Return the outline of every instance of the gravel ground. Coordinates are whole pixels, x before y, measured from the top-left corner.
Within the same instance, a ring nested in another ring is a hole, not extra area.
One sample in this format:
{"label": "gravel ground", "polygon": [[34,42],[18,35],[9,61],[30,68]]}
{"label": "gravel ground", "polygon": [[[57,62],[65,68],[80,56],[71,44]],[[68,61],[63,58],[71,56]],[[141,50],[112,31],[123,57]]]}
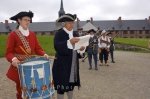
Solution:
{"label": "gravel ground", "polygon": [[[99,66],[98,71],[93,70],[95,69],[89,70],[88,69],[88,64],[87,60],[83,63],[84,62],[80,62],[81,87],[82,86],[79,91],[78,88],[75,88],[74,97],[74,99],[150,99],[150,54],[144,53],[125,52],[121,51],[116,51],[115,54],[115,59],[116,63],[110,63],[110,67],[104,66]],[[0,99],[15,99],[15,85],[13,82],[6,78],[5,74],[9,66],[9,64],[6,60],[5,58],[0,58]],[[53,97],[56,99],[56,96]],[[65,95],[65,99],[67,99],[66,97]]]}

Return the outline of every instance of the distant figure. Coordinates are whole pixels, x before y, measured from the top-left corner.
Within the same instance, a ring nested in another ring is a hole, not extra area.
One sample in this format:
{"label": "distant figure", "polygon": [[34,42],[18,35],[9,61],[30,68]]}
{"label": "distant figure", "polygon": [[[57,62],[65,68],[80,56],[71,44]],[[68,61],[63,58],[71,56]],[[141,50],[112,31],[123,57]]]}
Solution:
{"label": "distant figure", "polygon": [[148,46],[150,49],[150,41],[149,39]]}
{"label": "distant figure", "polygon": [[97,60],[98,48],[98,39],[96,35],[93,33],[97,33],[96,32],[94,29],[90,29],[88,32],[91,36],[90,40],[89,41],[89,46],[87,48],[88,57],[89,65],[89,70],[93,69],[92,68],[92,55],[94,60],[95,66],[95,70],[98,70],[97,64]]}
{"label": "distant figure", "polygon": [[84,36],[83,32],[83,28],[78,28],[78,35],[80,36]]}
{"label": "distant figure", "polygon": [[114,38],[112,38],[112,33],[111,32],[106,35],[109,36],[110,42],[109,53],[110,51],[111,61],[113,63],[115,63],[114,58],[114,48],[115,50]]}
{"label": "distant figure", "polygon": [[105,34],[107,33],[104,29],[101,33],[102,36],[98,39],[99,41],[99,52],[100,66],[104,65],[103,64],[103,59],[105,61],[105,65],[108,66],[109,66],[108,63],[108,57],[110,44],[110,40],[108,36]]}

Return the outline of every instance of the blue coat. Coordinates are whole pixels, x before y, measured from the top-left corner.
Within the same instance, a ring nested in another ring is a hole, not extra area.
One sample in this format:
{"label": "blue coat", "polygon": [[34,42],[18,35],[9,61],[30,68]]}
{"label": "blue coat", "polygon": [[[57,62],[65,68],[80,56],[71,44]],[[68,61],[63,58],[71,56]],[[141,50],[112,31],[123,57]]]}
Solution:
{"label": "blue coat", "polygon": [[[67,40],[69,39],[69,35],[62,29],[61,29],[57,31],[54,38],[54,46],[56,53],[55,55],[56,59],[54,61],[52,70],[53,74],[54,85],[56,90],[60,89],[57,87],[60,86],[66,87],[70,85],[69,81],[70,77],[71,70],[72,58],[72,54],[73,50],[72,49],[68,49],[67,44]],[[80,86],[79,68],[79,59],[80,55],[78,53],[77,62],[77,82],[73,83],[74,86]],[[78,35],[74,33],[73,36],[75,37]],[[66,89],[65,91],[67,91]]]}

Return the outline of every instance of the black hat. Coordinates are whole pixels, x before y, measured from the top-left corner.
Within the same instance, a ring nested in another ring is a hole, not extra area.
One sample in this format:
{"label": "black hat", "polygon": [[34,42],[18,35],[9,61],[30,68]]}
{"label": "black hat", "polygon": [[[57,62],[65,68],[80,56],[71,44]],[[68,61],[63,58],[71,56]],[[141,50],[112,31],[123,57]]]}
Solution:
{"label": "black hat", "polygon": [[27,12],[23,11],[21,12],[20,12],[17,14],[11,17],[10,20],[12,20],[16,21],[21,18],[27,16],[31,18],[32,20],[33,14],[31,11]]}
{"label": "black hat", "polygon": [[56,22],[69,22],[77,20],[76,19],[76,14],[73,15],[68,13],[69,14],[65,14],[58,18]]}
{"label": "black hat", "polygon": [[111,32],[108,32],[107,35],[112,34]]}
{"label": "black hat", "polygon": [[84,29],[80,27],[79,29],[78,27],[78,30],[82,30]]}
{"label": "black hat", "polygon": [[91,29],[87,32],[90,33],[92,32],[95,33],[97,32],[93,29]]}

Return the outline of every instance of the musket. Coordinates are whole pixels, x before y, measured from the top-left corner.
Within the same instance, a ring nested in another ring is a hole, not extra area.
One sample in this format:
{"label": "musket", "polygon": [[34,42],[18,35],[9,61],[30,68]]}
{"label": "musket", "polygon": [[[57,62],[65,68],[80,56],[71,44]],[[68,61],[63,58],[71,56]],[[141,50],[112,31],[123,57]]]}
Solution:
{"label": "musket", "polygon": [[[101,41],[103,42],[107,42],[105,43],[109,44],[111,43],[103,40]],[[111,39],[114,39],[119,33],[118,31],[117,34]],[[84,62],[85,60],[88,56],[87,56],[81,61]],[[100,35],[96,38],[98,39],[103,35]],[[98,34],[100,30],[99,30],[95,33]],[[95,41],[93,39],[93,42],[90,42],[89,45]]]}

